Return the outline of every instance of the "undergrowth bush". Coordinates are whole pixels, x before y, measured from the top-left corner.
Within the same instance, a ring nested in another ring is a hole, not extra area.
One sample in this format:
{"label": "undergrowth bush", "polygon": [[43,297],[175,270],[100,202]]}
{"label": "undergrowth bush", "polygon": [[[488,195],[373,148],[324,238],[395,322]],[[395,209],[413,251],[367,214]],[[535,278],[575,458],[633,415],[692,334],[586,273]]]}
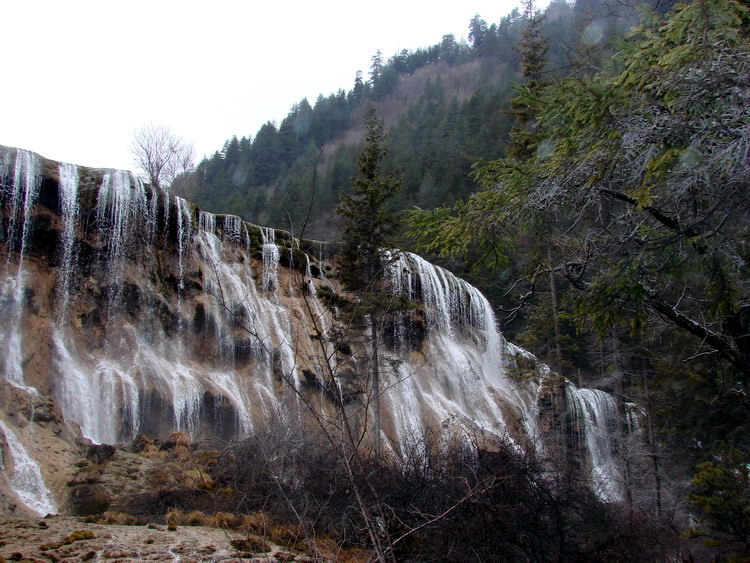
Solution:
{"label": "undergrowth bush", "polygon": [[[522,560],[638,561],[661,558],[674,551],[674,534],[664,523],[599,499],[581,475],[557,472],[540,460],[499,439],[468,440],[428,436],[404,446],[398,455],[382,456],[366,455],[354,478],[368,508],[385,516],[378,518],[379,533],[390,539],[396,560]],[[322,558],[355,561],[371,558],[370,539],[340,452],[312,433],[292,432],[289,424],[271,424],[244,440],[233,443],[215,455],[190,457],[191,469],[196,477],[205,472],[207,487],[190,478],[171,489],[145,493],[129,506],[134,516],[147,513],[161,515],[171,527],[197,525],[232,529]],[[109,520],[125,520],[124,516],[110,515]]]}

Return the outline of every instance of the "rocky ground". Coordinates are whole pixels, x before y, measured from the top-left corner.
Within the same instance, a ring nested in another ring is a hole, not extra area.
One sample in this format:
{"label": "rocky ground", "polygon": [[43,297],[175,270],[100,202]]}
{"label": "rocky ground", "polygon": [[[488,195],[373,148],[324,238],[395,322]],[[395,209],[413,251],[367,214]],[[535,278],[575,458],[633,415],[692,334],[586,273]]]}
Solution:
{"label": "rocky ground", "polygon": [[205,562],[212,561],[311,561],[310,556],[281,547],[256,536],[249,536],[233,530],[225,530],[200,526],[180,526],[172,530],[163,525],[124,526],[87,523],[78,518],[65,516],[52,516],[38,519],[0,519],[0,561],[113,561],[122,562],[155,561]]}

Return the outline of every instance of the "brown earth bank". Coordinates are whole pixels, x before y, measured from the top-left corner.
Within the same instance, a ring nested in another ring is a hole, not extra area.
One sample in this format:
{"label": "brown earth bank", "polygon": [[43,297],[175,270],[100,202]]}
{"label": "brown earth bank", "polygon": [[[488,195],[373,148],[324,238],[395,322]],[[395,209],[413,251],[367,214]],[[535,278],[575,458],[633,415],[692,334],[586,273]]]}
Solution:
{"label": "brown earth bank", "polygon": [[80,518],[65,516],[49,516],[36,519],[0,518],[0,561],[90,561],[99,560],[125,562],[148,561],[177,561],[186,562],[231,561],[305,561],[320,560],[298,550],[281,547],[258,536],[245,534],[239,531],[213,528],[204,526],[172,526],[153,524],[133,526],[90,523]]}

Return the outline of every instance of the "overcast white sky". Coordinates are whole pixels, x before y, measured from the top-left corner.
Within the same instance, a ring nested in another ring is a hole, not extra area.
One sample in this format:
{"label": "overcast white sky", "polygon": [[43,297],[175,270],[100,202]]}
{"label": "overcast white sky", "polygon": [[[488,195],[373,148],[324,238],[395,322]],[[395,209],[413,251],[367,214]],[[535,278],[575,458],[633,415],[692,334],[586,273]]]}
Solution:
{"label": "overcast white sky", "polygon": [[313,104],[318,95],[351,89],[357,69],[367,73],[372,55],[380,48],[386,58],[405,48],[412,50],[439,42],[443,34],[453,33],[458,40],[468,35],[468,22],[477,12],[491,25],[521,3],[517,0],[465,0],[444,2],[399,0],[354,1],[350,0],[291,1],[171,0],[5,0],[0,3],[1,103],[0,144],[27,148],[49,158],[93,167],[133,168],[129,147],[133,130],[146,123],[166,124],[174,133],[193,143],[200,157],[218,150],[230,136],[253,136],[266,120],[281,121],[293,104],[305,97]]}

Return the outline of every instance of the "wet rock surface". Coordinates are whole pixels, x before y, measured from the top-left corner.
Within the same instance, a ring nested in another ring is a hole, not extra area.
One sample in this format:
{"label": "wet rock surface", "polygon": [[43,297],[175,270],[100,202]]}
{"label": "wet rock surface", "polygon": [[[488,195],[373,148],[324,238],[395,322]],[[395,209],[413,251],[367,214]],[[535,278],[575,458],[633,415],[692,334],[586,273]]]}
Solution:
{"label": "wet rock surface", "polygon": [[[208,561],[308,561],[313,559],[304,554],[286,549],[258,538],[252,538],[237,531],[195,526],[179,526],[173,531],[163,525],[151,524],[136,526],[110,525],[87,523],[73,517],[55,516],[41,519],[0,519],[0,560],[15,561],[110,561],[126,562],[147,561],[180,561],[184,563]],[[260,546],[271,551],[246,551],[247,546]]]}

